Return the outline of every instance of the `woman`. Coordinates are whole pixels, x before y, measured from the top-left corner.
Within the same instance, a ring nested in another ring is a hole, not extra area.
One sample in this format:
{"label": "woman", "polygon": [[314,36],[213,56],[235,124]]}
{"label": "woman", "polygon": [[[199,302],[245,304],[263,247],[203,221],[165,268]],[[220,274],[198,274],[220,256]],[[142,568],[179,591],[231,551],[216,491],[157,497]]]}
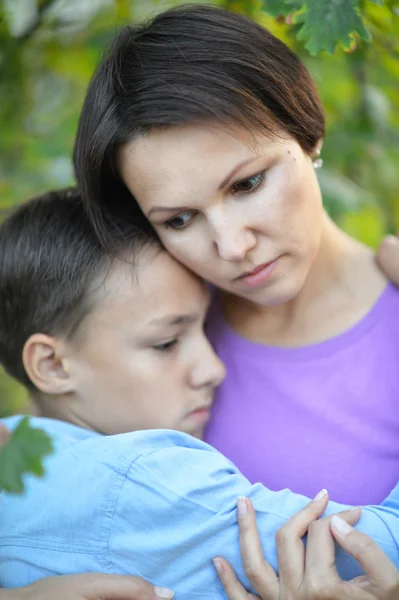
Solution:
{"label": "woman", "polygon": [[207,328],[217,351],[227,365],[228,377],[220,389],[206,440],[234,461],[251,481],[261,481],[273,489],[288,488],[312,497],[322,487],[328,488],[332,499],[351,504],[379,503],[397,483],[399,467],[397,392],[399,385],[399,328],[396,317],[399,306],[399,291],[386,283],[369,249],[343,233],[325,213],[315,172],[325,132],[323,109],[308,71],[286,46],[251,20],[213,7],[192,5],[166,11],[144,26],[123,28],[90,84],[81,117],[75,149],[76,174],[90,215],[105,244],[118,234],[118,219],[128,219],[138,224],[147,217],[170,253],[217,288]]}
{"label": "woman", "polygon": [[[82,115],[75,153],[76,172],[91,215],[105,242],[118,232],[118,219],[150,219],[165,245],[176,257],[224,291],[217,296],[211,322],[219,326],[213,341],[224,359],[235,368],[235,379],[222,388],[208,439],[237,462],[252,479],[263,479],[272,487],[286,485],[308,494],[327,480],[333,498],[348,502],[379,502],[397,481],[397,431],[392,409],[398,351],[390,337],[398,332],[383,328],[384,318],[398,307],[397,292],[389,288],[375,266],[370,252],[340,232],[325,215],[311,164],[320,151],[325,129],[322,110],[310,77],[299,61],[285,46],[250,21],[209,7],[185,7],[161,15],[147,27],[125,30],[93,80]],[[370,392],[365,414],[359,414],[359,403]],[[360,369],[359,355],[373,358]],[[364,485],[365,473],[372,475],[373,486]],[[389,414],[389,423],[380,421],[381,413]],[[318,401],[319,390],[325,389],[323,403]],[[250,415],[245,404],[254,397]],[[280,442],[293,439],[292,448]],[[377,329],[379,345],[371,335]],[[381,338],[387,351],[381,355]],[[240,386],[231,394],[230,385]],[[340,445],[343,456],[335,456]],[[298,464],[304,467],[298,478]],[[245,196],[253,199],[244,205]],[[349,355],[342,355],[348,345]]]}
{"label": "woman", "polygon": [[369,250],[340,231],[325,214],[313,166],[318,166],[325,131],[323,111],[311,78],[299,59],[283,44],[250,20],[211,7],[189,6],[162,13],[146,26],[124,29],[101,64],[89,88],[81,117],[75,150],[75,168],[88,211],[104,243],[111,243],[121,218],[140,224],[142,218],[149,219],[167,249],[179,260],[217,287],[207,329],[228,369],[228,377],[220,390],[206,439],[234,461],[252,481],[263,481],[275,490],[285,486],[310,496],[325,485],[333,499],[356,504],[379,503],[397,482],[399,467],[397,392],[398,387],[399,333],[396,316],[399,306],[399,292],[385,282]]}

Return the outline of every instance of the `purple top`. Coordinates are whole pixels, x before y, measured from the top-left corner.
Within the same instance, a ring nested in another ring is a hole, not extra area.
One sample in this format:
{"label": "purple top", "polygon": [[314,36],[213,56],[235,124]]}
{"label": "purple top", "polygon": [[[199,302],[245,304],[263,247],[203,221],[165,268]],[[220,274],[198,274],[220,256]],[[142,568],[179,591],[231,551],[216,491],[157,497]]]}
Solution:
{"label": "purple top", "polygon": [[228,377],[219,389],[205,440],[233,461],[251,482],[262,482],[274,491],[287,487],[296,492],[312,497],[322,488],[327,488],[333,501],[351,504],[379,504],[397,483],[399,476],[399,289],[389,284],[381,297],[365,317],[345,333],[321,343],[299,348],[279,348],[252,342],[236,333],[226,321],[216,297],[210,313],[208,333],[217,352],[227,367]]}

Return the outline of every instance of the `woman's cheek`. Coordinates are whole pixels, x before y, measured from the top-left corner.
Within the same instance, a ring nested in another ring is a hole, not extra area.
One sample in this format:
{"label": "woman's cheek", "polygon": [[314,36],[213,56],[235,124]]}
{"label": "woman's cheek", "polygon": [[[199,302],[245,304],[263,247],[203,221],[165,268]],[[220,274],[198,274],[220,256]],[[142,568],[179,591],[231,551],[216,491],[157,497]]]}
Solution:
{"label": "woman's cheek", "polygon": [[202,255],[202,244],[197,240],[193,240],[189,233],[190,232],[175,232],[170,235],[167,231],[162,234],[158,232],[162,242],[168,252],[178,260],[184,264],[191,263],[193,258]]}

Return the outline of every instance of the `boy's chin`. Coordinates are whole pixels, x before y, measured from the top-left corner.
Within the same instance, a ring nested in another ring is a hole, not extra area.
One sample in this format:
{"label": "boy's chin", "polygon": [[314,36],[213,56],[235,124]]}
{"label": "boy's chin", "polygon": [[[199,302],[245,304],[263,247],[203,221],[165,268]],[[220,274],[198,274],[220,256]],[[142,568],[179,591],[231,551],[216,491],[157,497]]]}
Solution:
{"label": "boy's chin", "polygon": [[195,438],[201,440],[203,440],[204,435],[204,431],[205,427],[203,426],[197,428],[188,434]]}

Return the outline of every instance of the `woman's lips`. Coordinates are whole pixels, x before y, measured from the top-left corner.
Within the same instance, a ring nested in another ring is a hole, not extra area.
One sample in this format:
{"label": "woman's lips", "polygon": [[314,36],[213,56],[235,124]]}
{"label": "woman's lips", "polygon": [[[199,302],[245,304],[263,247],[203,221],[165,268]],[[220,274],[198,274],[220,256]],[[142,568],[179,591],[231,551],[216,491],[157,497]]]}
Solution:
{"label": "woman's lips", "polygon": [[241,282],[245,283],[248,287],[256,287],[266,282],[271,276],[275,269],[278,259],[278,258],[270,262],[260,265],[254,269],[250,272],[245,273],[236,279],[235,281]]}

